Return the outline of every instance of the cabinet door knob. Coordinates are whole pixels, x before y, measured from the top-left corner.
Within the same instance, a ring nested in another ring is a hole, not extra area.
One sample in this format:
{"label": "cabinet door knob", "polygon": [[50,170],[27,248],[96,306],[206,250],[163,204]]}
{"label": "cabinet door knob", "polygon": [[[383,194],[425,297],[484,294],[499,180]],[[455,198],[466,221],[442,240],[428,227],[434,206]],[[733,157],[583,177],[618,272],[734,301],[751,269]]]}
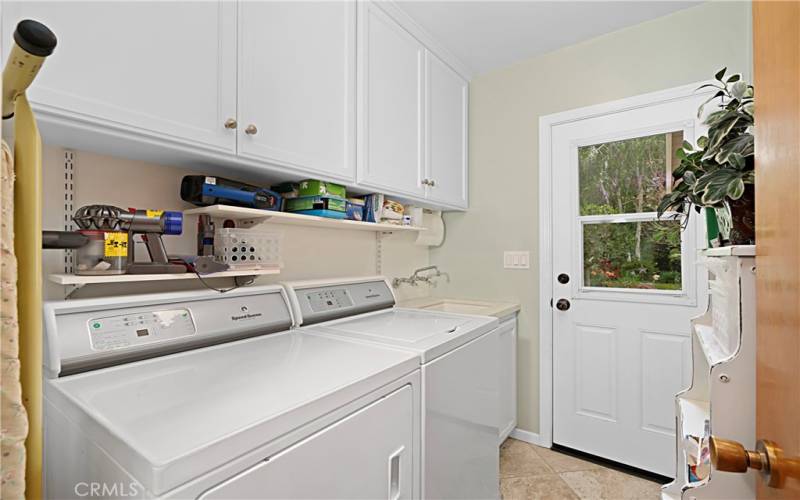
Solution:
{"label": "cabinet door knob", "polygon": [[253,135],[257,134],[258,130],[256,126],[252,124],[251,124],[247,126],[245,130],[245,133],[249,135]]}
{"label": "cabinet door knob", "polygon": [[422,179],[421,182],[422,185],[429,185],[430,181],[427,179]]}
{"label": "cabinet door knob", "polygon": [[428,186],[429,185],[431,187],[435,187],[436,185],[435,180],[429,180]]}
{"label": "cabinet door knob", "polygon": [[230,118],[224,122],[224,127],[227,129],[236,129],[238,124],[236,120],[232,118]]}

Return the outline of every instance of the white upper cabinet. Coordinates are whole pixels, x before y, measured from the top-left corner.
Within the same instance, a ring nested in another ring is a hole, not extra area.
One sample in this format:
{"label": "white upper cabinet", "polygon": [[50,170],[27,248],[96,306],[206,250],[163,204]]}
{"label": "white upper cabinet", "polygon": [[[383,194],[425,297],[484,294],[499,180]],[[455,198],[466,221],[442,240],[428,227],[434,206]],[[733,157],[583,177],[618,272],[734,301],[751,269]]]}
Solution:
{"label": "white upper cabinet", "polygon": [[426,55],[427,66],[427,109],[426,118],[427,126],[426,183],[428,187],[427,197],[432,201],[467,208],[467,115],[468,83],[440,59],[428,51]]}
{"label": "white upper cabinet", "polygon": [[418,41],[374,4],[364,3],[360,5],[359,30],[359,136],[358,184],[389,193],[422,198],[425,194],[422,178],[423,169],[424,107],[423,94],[425,49]]}
{"label": "white upper cabinet", "polygon": [[[35,19],[50,27],[59,43],[28,92],[48,143],[193,168],[204,162],[286,180],[311,177],[338,182],[362,191],[381,192],[401,200],[452,209],[467,208],[467,108],[469,71],[392,2],[339,0],[325,1],[162,1],[3,1],[2,38],[8,43],[19,20]],[[11,42],[3,45],[6,56]]]}
{"label": "white upper cabinet", "polygon": [[223,124],[236,116],[236,41],[235,4],[223,1],[211,2],[29,2],[3,2],[3,31],[5,54],[9,51],[11,36],[18,21],[25,19],[35,19],[47,25],[57,36],[58,44],[53,55],[48,58],[28,94],[38,113],[127,132],[134,138],[150,137],[228,153],[235,153],[236,133]]}
{"label": "white upper cabinet", "polygon": [[355,177],[355,27],[356,15],[354,2],[264,2],[249,1],[238,3],[239,12],[238,149],[240,156],[297,169],[303,172],[352,183]]}

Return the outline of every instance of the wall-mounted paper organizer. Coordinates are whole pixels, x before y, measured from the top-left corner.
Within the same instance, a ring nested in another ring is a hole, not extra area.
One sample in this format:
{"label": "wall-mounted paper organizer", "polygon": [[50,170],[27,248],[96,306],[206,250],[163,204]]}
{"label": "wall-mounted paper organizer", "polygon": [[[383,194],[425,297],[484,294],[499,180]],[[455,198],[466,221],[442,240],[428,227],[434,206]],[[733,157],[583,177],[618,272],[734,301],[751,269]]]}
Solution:
{"label": "wall-mounted paper organizer", "polygon": [[690,387],[676,396],[676,479],[662,488],[662,499],[744,499],[756,497],[756,475],[729,473],[715,470],[710,462],[709,436],[713,435],[740,442],[748,449],[754,449],[756,443],[755,432],[756,349],[755,328],[755,246],[732,246],[705,250],[701,253],[703,264],[709,271],[709,306],[704,314],[692,320],[692,382]]}

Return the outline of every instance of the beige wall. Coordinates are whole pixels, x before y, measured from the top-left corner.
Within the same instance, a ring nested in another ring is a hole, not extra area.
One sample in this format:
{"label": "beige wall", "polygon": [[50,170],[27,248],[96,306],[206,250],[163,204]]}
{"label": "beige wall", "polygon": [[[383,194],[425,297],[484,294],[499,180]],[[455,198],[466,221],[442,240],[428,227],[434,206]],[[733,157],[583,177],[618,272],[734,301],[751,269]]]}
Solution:
{"label": "beige wall", "polygon": [[[490,299],[518,299],[522,304],[518,350],[518,427],[533,432],[539,431],[538,370],[538,215],[538,121],[540,116],[707,79],[724,65],[749,77],[751,65],[750,2],[712,2],[546,54],[476,78],[470,88],[470,211],[446,214],[447,236],[443,247],[431,251],[431,261],[452,274],[450,286],[439,288],[436,293],[442,295]],[[531,250],[531,270],[502,270],[502,250]]]}

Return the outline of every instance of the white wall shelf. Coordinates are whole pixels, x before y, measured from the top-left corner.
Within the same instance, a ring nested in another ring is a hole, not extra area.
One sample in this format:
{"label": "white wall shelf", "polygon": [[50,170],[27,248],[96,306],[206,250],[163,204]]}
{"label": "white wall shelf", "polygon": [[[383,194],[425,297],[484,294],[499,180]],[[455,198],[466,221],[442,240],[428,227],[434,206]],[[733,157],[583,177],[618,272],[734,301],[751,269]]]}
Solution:
{"label": "white wall shelf", "polygon": [[408,231],[413,232],[425,231],[425,228],[379,223],[336,219],[307,215],[223,205],[213,205],[211,206],[185,210],[184,215],[206,215],[216,218],[232,219],[253,223],[269,222],[279,224],[338,229],[383,232]]}
{"label": "white wall shelf", "polygon": [[[69,274],[52,274],[48,276],[49,280],[60,285],[73,285],[80,286],[91,284],[119,283],[176,280],[198,279],[197,273],[189,272],[177,274],[137,274],[103,275],[89,276]],[[225,278],[230,278],[250,276],[276,275],[280,273],[280,269],[252,269],[250,270],[236,270],[226,271],[201,275],[202,279]]]}

